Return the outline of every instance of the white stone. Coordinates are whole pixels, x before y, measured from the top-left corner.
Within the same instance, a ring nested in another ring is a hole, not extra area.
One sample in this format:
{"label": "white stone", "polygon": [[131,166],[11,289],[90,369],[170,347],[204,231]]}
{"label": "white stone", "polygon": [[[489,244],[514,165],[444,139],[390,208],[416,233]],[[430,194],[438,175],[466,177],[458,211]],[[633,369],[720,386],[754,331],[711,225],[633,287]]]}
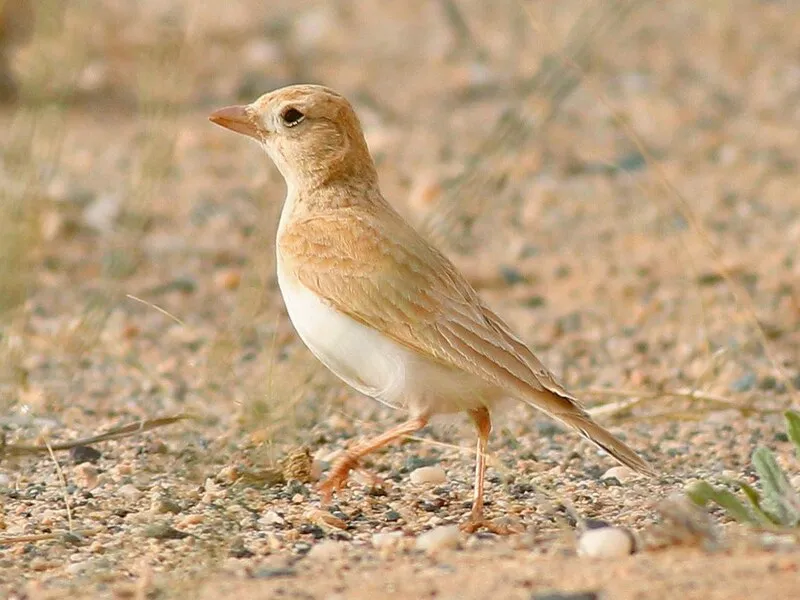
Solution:
{"label": "white stone", "polygon": [[138,501],[142,496],[142,492],[135,487],[134,485],[130,484],[126,484],[117,489],[117,494],[120,496],[132,502]]}
{"label": "white stone", "polygon": [[270,510],[263,515],[259,518],[259,522],[265,525],[281,525],[285,524],[285,519],[278,514],[274,511]]}
{"label": "white stone", "polygon": [[445,483],[447,480],[446,474],[443,468],[439,466],[427,466],[418,468],[410,474],[410,480],[412,484],[420,485],[423,484],[429,484],[433,485]]}
{"label": "white stone", "polygon": [[85,561],[72,563],[65,568],[65,571],[70,575],[76,575],[80,573],[89,569],[92,567],[92,560],[87,560]]}
{"label": "white stone", "polygon": [[347,543],[339,541],[327,540],[316,544],[309,550],[308,557],[312,559],[326,561],[338,558],[345,554],[347,547]]}
{"label": "white stone", "polygon": [[603,528],[586,530],[579,538],[577,552],[579,556],[595,558],[617,558],[634,553],[634,540],[632,534],[624,528],[612,527]]}
{"label": "white stone", "polygon": [[434,554],[440,551],[450,549],[457,549],[461,543],[461,533],[457,525],[449,525],[439,527],[424,533],[417,537],[415,545],[416,549],[424,551],[430,554]]}
{"label": "white stone", "polygon": [[371,539],[373,547],[377,549],[392,548],[398,545],[402,539],[404,535],[402,531],[394,531],[392,532],[386,532],[373,534]]}
{"label": "white stone", "polygon": [[602,480],[612,478],[616,478],[622,485],[643,476],[626,466],[619,465],[608,469],[601,477]]}

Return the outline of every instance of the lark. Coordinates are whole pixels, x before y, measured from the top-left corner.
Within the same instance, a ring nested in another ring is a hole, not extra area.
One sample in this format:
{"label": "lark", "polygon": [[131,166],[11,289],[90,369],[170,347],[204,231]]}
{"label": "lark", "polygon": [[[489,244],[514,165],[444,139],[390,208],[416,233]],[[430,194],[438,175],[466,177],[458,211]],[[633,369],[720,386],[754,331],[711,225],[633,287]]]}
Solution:
{"label": "lark", "polygon": [[338,377],[360,392],[390,406],[407,411],[409,419],[378,436],[350,447],[334,465],[319,489],[325,502],[346,483],[349,474],[365,455],[423,428],[435,415],[467,412],[477,431],[477,453],[472,510],[462,527],[470,532],[486,524],[483,513],[487,442],[492,428],[491,411],[504,398],[517,398],[576,431],[625,465],[644,475],[653,475],[655,471],[628,446],[591,419],[576,397],[566,390],[513,331],[479,296],[450,260],[418,234],[382,196],[374,163],[352,104],[335,91],[318,85],[295,85],[267,93],[251,104],[221,108],[210,115],[211,122],[252,138],[263,147],[286,181],[287,191],[277,231],[277,279],[293,327],[313,354]]}

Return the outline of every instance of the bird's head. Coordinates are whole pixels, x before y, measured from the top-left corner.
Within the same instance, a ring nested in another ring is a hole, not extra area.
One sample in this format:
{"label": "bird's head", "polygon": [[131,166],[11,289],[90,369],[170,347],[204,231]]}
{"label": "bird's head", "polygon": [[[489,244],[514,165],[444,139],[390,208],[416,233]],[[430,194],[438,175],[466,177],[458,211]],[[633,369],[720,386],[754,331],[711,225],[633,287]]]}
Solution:
{"label": "bird's head", "polygon": [[374,166],[368,150],[360,123],[353,108],[345,98],[331,89],[316,85],[294,85],[266,93],[251,104],[225,107],[212,113],[208,118],[216,124],[255,139],[264,148],[289,184],[300,188],[325,184],[338,178],[363,177],[375,178]]}

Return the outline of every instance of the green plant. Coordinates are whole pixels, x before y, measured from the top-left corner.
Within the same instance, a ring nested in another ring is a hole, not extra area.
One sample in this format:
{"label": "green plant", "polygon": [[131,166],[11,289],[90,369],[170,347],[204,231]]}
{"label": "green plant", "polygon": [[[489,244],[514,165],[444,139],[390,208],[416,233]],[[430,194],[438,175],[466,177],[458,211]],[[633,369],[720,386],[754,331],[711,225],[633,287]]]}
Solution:
{"label": "green plant", "polygon": [[[800,491],[793,488],[786,474],[779,466],[774,455],[768,448],[760,447],[753,452],[752,462],[761,483],[761,493],[749,484],[739,481],[731,481],[744,493],[745,501],[731,491],[714,486],[705,481],[698,482],[689,487],[687,494],[692,501],[701,506],[705,506],[710,502],[714,502],[726,510],[728,514],[740,522],[763,527],[795,527],[800,525]],[[793,411],[784,412],[788,437],[795,445],[798,458],[800,458],[800,413]]]}

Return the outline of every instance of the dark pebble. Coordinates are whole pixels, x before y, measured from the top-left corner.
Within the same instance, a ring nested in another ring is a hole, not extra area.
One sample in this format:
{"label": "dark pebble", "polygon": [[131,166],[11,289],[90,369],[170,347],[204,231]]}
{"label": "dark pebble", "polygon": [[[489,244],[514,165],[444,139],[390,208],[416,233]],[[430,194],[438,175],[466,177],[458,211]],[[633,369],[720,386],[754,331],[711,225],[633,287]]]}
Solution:
{"label": "dark pebble", "polygon": [[749,372],[732,382],[730,386],[731,391],[736,392],[746,392],[752,390],[755,386],[757,382],[757,378],[755,374],[751,372]]}
{"label": "dark pebble", "polygon": [[297,480],[291,480],[286,484],[285,491],[288,497],[290,498],[297,494],[303,495],[304,497],[308,497],[310,494],[309,490],[307,486]]}
{"label": "dark pebble", "polygon": [[397,512],[393,510],[390,510],[385,513],[384,518],[386,521],[391,522],[395,522],[401,519],[401,515]]}
{"label": "dark pebble", "polygon": [[321,539],[325,537],[325,534],[323,529],[317,525],[305,524],[298,527],[298,532],[301,534],[308,534],[312,535],[316,539]]}
{"label": "dark pebble", "polygon": [[525,278],[516,268],[508,266],[503,266],[499,269],[504,280],[507,285],[513,285],[524,282]]}
{"label": "dark pebble", "polygon": [[309,552],[311,548],[311,544],[301,542],[294,545],[292,550],[297,554],[303,556]]}
{"label": "dark pebble", "polygon": [[600,519],[594,519],[590,518],[585,520],[583,524],[586,530],[595,529],[599,529],[606,528],[612,526],[607,522]]}
{"label": "dark pebble", "polygon": [[287,567],[279,567],[275,568],[263,567],[253,572],[253,577],[257,579],[265,579],[281,577],[292,577],[296,575],[296,571],[294,569]]}
{"label": "dark pebble", "polygon": [[229,549],[228,556],[234,558],[249,558],[255,555],[252,551],[245,547],[243,540],[240,538],[236,538]]}
{"label": "dark pebble", "polygon": [[584,592],[551,592],[540,594],[534,594],[531,596],[531,600],[598,600],[599,596],[598,592],[589,591]]}
{"label": "dark pebble", "polygon": [[162,540],[175,539],[182,539],[189,536],[189,534],[175,529],[164,523],[154,523],[145,528],[144,533],[145,537]]}
{"label": "dark pebble", "polygon": [[80,445],[71,448],[69,452],[72,460],[76,465],[88,462],[91,463],[96,463],[102,456],[101,452],[92,447]]}
{"label": "dark pebble", "polygon": [[71,532],[66,532],[60,537],[61,541],[67,545],[76,546],[80,546],[84,544],[86,540],[85,536]]}

